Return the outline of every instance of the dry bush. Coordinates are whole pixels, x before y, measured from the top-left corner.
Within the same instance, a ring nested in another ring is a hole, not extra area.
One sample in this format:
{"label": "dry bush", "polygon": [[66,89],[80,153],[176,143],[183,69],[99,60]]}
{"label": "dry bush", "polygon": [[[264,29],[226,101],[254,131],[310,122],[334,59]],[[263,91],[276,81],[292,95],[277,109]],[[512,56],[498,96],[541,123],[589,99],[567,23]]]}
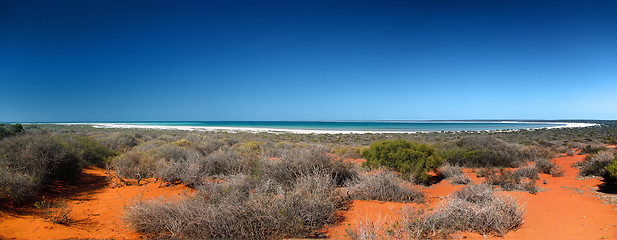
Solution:
{"label": "dry bush", "polygon": [[111,161],[109,167],[119,178],[130,179],[136,179],[139,186],[141,179],[152,177],[154,175],[154,171],[156,162],[152,157],[141,154],[134,152],[128,152],[119,156]]}
{"label": "dry bush", "polygon": [[181,147],[175,144],[165,144],[149,152],[143,153],[156,159],[152,175],[160,180],[168,182],[181,181],[187,183],[195,183],[201,178],[198,167],[199,163],[201,160],[201,155],[195,151],[186,147]]}
{"label": "dry bush", "polygon": [[393,237],[406,239],[447,238],[451,238],[452,234],[459,231],[476,232],[483,235],[488,235],[503,236],[509,231],[519,228],[522,223],[524,212],[523,208],[519,205],[515,199],[507,195],[495,194],[490,186],[479,186],[471,185],[454,193],[446,200],[441,202],[439,207],[432,212],[416,211],[408,208],[401,211],[402,219],[398,226],[394,226],[394,230],[391,233]]}
{"label": "dry bush", "polygon": [[476,168],[481,167],[517,167],[522,165],[525,163],[528,156],[519,145],[506,142],[500,139],[481,136],[471,136],[460,139],[451,146],[446,146],[442,154],[446,160],[446,162],[459,166]]}
{"label": "dry bush", "polygon": [[535,166],[538,170],[538,171],[542,173],[549,174],[554,177],[560,177],[564,175],[565,171],[561,169],[558,165],[556,165],[555,161],[550,161],[544,158],[539,158],[535,160]]}
{"label": "dry bush", "polygon": [[392,201],[397,202],[423,201],[423,195],[420,190],[414,189],[409,186],[409,183],[406,183],[399,178],[395,173],[383,170],[379,170],[375,172],[361,175],[357,180],[353,182],[349,188],[349,194],[353,199],[364,200]]}
{"label": "dry bush", "polygon": [[200,172],[207,175],[233,175],[248,172],[251,164],[251,161],[252,160],[240,155],[234,151],[227,151],[219,150],[212,153],[203,159],[199,164]]}
{"label": "dry bush", "polygon": [[47,134],[21,134],[16,136],[3,139],[0,142],[0,166],[2,177],[0,177],[0,199],[21,201],[36,194],[41,188],[58,180],[65,181],[69,183],[73,182],[81,171],[83,163],[77,154],[73,152],[69,146],[58,138]]}
{"label": "dry bush", "polygon": [[345,146],[340,146],[342,147],[337,147],[332,149],[332,153],[335,154],[340,157],[346,159],[358,159],[363,158],[362,153],[367,147],[363,147]]}
{"label": "dry bush", "polygon": [[569,148],[566,150],[566,155],[569,156],[574,156],[576,154],[576,150]]}
{"label": "dry bush", "polygon": [[196,145],[195,148],[198,152],[204,156],[207,156],[212,153],[222,148],[228,144],[224,142],[219,140],[213,140],[209,139]]}
{"label": "dry bush", "polygon": [[610,163],[613,159],[614,153],[610,151],[602,151],[594,155],[590,155],[582,162],[577,164],[580,170],[579,175],[582,176],[604,176],[606,173],[606,168]]}
{"label": "dry bush", "polygon": [[526,146],[522,148],[522,150],[527,159],[546,158],[550,159],[551,158],[555,157],[557,155],[551,148],[538,145],[529,145],[531,146]]}
{"label": "dry bush", "polygon": [[461,199],[465,201],[473,203],[477,203],[488,202],[493,197],[494,191],[492,185],[482,184],[478,185],[474,184],[460,189],[452,193],[451,197]]}
{"label": "dry bush", "polygon": [[222,239],[275,239],[298,236],[306,236],[327,223],[332,223],[336,212],[336,206],[340,205],[337,201],[330,176],[324,175],[313,175],[299,178],[291,189],[285,190],[283,186],[267,181],[258,181],[246,176],[231,177],[222,183],[213,183],[204,186],[195,196],[176,201],[166,201],[162,199],[158,199],[147,201],[136,201],[125,209],[125,220],[136,230],[153,238]]}
{"label": "dry bush", "polygon": [[519,190],[528,192],[534,194],[538,192],[538,190],[535,184],[537,179],[524,179],[510,170],[502,169],[498,170],[494,169],[483,169],[478,172],[478,177],[483,177],[485,183],[491,185],[498,186],[504,190],[507,191]]}
{"label": "dry bush", "polygon": [[20,200],[26,199],[35,196],[36,190],[39,186],[33,176],[26,173],[11,170],[11,169],[0,168],[0,199],[9,200],[9,199]]}
{"label": "dry bush", "polygon": [[294,185],[297,179],[304,176],[317,174],[324,175],[329,175],[336,186],[344,186],[347,182],[355,179],[358,175],[353,164],[342,160],[331,157],[327,154],[329,150],[313,146],[308,148],[297,148],[283,153],[280,160],[272,161],[263,161],[262,172],[265,178],[271,179],[285,186],[290,186]]}
{"label": "dry bush", "polygon": [[445,179],[449,179],[452,183],[457,184],[461,184],[465,185],[471,183],[471,181],[467,175],[462,171],[460,167],[453,166],[448,164],[446,164],[438,169],[439,175],[440,175]]}
{"label": "dry bush", "polygon": [[100,143],[113,150],[121,152],[130,150],[132,148],[138,145],[139,143],[138,139],[136,138],[134,134],[125,133],[121,132],[116,133],[111,133],[103,135],[97,138]]}
{"label": "dry bush", "polygon": [[539,173],[538,169],[536,165],[531,165],[529,166],[521,167],[515,170],[513,173],[515,177],[520,178],[538,179],[539,179]]}
{"label": "dry bush", "polygon": [[581,150],[581,153],[590,154],[595,154],[599,153],[599,152],[607,149],[605,145],[603,144],[594,143],[592,144],[586,145],[586,146],[582,148],[578,148]]}
{"label": "dry bush", "polygon": [[354,227],[349,224],[345,230],[345,232],[348,238],[352,240],[368,240],[385,239],[385,236],[383,234],[383,229],[381,229],[385,226],[381,223],[381,214],[375,219],[369,219],[369,215],[363,217],[355,216],[360,220],[358,224]]}
{"label": "dry bush", "polygon": [[53,223],[67,225],[70,223],[70,219],[68,216],[72,209],[68,205],[65,199],[60,199],[54,202],[48,201],[43,197],[42,200],[35,203],[35,207],[39,209],[43,214],[44,218],[52,222]]}

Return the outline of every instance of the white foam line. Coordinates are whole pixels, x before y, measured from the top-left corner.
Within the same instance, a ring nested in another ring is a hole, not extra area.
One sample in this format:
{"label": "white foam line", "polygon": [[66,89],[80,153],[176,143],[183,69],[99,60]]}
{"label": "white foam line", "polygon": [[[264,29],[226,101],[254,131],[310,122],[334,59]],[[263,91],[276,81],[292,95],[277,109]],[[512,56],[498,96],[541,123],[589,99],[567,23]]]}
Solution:
{"label": "white foam line", "polygon": [[[278,133],[313,134],[365,134],[370,133],[374,134],[385,133],[389,134],[398,133],[405,133],[410,134],[419,132],[417,131],[365,131],[343,130],[321,130],[299,129],[270,128],[248,127],[218,127],[196,126],[171,126],[149,125],[138,125],[122,123],[56,123],[60,125],[90,125],[96,128],[115,128],[124,129],[128,128],[139,129],[159,129],[174,130],[197,131],[207,131],[238,132],[261,133]],[[558,126],[544,127],[544,129],[565,128],[574,128],[596,126],[600,124],[590,123],[553,122],[522,122],[508,121],[508,123],[526,123],[549,124],[561,124]],[[529,128],[527,129],[517,129],[466,131],[464,132],[497,132],[514,131],[534,129],[543,129],[541,128]],[[457,131],[445,131],[448,132],[459,132]]]}

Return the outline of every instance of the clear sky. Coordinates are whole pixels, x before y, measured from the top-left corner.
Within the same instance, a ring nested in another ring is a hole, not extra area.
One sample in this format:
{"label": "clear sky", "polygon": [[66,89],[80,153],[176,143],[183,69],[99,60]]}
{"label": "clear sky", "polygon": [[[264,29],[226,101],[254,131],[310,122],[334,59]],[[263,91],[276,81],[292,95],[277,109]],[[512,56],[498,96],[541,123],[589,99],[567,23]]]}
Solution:
{"label": "clear sky", "polygon": [[0,0],[0,122],[74,121],[205,120],[416,120],[439,119],[617,119],[617,1],[569,0],[542,1],[508,0],[347,1],[323,0],[240,1],[236,0],[198,1],[56,0],[50,1]]}

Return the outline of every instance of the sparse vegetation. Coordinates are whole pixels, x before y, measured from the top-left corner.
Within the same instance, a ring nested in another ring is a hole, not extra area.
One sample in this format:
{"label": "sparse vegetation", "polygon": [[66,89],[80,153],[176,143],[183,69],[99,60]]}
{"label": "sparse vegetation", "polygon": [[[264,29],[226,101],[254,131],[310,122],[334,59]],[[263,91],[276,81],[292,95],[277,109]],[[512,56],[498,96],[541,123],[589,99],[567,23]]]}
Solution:
{"label": "sparse vegetation", "polygon": [[513,190],[526,191],[533,194],[538,193],[538,190],[535,183],[536,183],[537,178],[525,178],[524,174],[520,173],[516,175],[512,170],[502,169],[497,170],[495,169],[484,169],[478,172],[478,177],[483,177],[485,183],[490,185],[497,186],[506,191],[515,191]]}
{"label": "sparse vegetation", "polygon": [[604,151],[598,153],[594,155],[590,155],[586,157],[585,161],[576,164],[580,169],[579,176],[596,176],[598,177],[605,176],[606,172],[606,168],[614,158],[614,153],[608,151]]}
{"label": "sparse vegetation", "polygon": [[481,167],[517,167],[523,165],[526,160],[527,154],[518,146],[499,139],[488,137],[473,136],[460,139],[450,146],[444,146],[443,154],[446,161],[451,164],[460,166],[476,168]]}
{"label": "sparse vegetation", "polygon": [[351,183],[349,193],[353,199],[366,200],[391,201],[398,202],[409,202],[414,201],[423,202],[423,195],[419,190],[411,188],[410,184],[404,182],[394,173],[384,170],[377,170],[379,171],[361,175],[357,181]]}
{"label": "sparse vegetation", "polygon": [[71,182],[75,180],[80,171],[82,163],[76,154],[65,144],[52,136],[37,134],[29,134],[6,138],[0,141],[0,170],[3,176],[0,184],[3,194],[2,198],[20,201],[35,196],[38,190],[42,187],[52,183],[57,180],[62,180],[67,182]]}
{"label": "sparse vegetation", "polygon": [[[0,140],[0,201],[23,201],[31,199],[41,203],[38,198],[50,183],[71,183],[85,165],[106,166],[124,181],[140,184],[147,178],[155,178],[163,184],[181,184],[196,189],[195,194],[176,201],[160,199],[137,200],[126,208],[126,219],[135,229],[151,238],[209,238],[258,239],[314,236],[315,230],[334,221],[334,215],[349,199],[368,199],[405,202],[422,200],[422,193],[409,180],[425,183],[429,181],[429,174],[435,173],[458,184],[469,184],[470,180],[459,167],[499,167],[478,172],[487,185],[466,187],[454,193],[436,211],[408,211],[409,218],[388,229],[392,237],[413,236],[423,238],[448,237],[456,231],[469,231],[500,236],[520,225],[521,210],[517,203],[501,194],[494,194],[494,189],[538,192],[535,184],[539,172],[558,176],[563,173],[550,158],[557,152],[567,152],[574,148],[583,149],[590,146],[586,152],[598,149],[616,138],[617,123],[610,122],[600,127],[576,129],[547,129],[506,132],[457,132],[402,134],[320,134],[195,132],[168,130],[126,129],[97,129],[81,126],[25,125]],[[610,149],[600,151],[581,164],[582,172],[604,177],[605,182],[612,184],[616,180],[617,164]],[[364,233],[356,231],[358,239],[376,237],[375,225],[364,225]],[[358,158],[361,150],[367,161],[363,170],[341,158]],[[495,223],[479,220],[470,216],[481,216]],[[515,170],[498,169],[500,167],[521,167]],[[370,174],[365,171],[386,168]]]}
{"label": "sparse vegetation", "polygon": [[554,177],[560,177],[564,175],[565,173],[555,162],[544,158],[539,158],[535,160],[535,166],[536,168],[540,173],[549,174]]}
{"label": "sparse vegetation", "polygon": [[299,178],[291,188],[266,181],[255,181],[247,176],[238,176],[227,178],[225,182],[206,185],[196,196],[178,201],[170,202],[159,199],[147,201],[138,201],[128,207],[125,216],[127,222],[137,230],[154,238],[172,238],[179,237],[192,239],[201,238],[265,239],[274,239],[298,236],[306,236],[324,224],[332,222],[341,198],[335,195],[334,186],[329,175],[307,175]]}
{"label": "sparse vegetation", "polygon": [[467,184],[471,183],[471,181],[468,176],[464,173],[463,172],[460,167],[457,167],[447,164],[438,169],[439,174],[445,179],[449,179],[452,183],[457,184]]}
{"label": "sparse vegetation", "polygon": [[476,232],[483,235],[489,235],[502,236],[508,232],[521,226],[524,213],[523,209],[514,198],[505,195],[495,194],[493,188],[487,185],[470,185],[450,195],[448,199],[442,202],[438,208],[430,213],[423,210],[403,209],[401,221],[394,225],[391,234],[394,238],[408,239],[448,238],[454,233],[460,231]]}
{"label": "sparse vegetation", "polygon": [[46,200],[44,197],[41,201],[35,202],[35,207],[41,211],[45,219],[53,223],[65,225],[68,225],[71,221],[68,216],[72,209],[67,205],[66,199],[59,199],[54,202]]}
{"label": "sparse vegetation", "polygon": [[596,154],[600,152],[601,151],[606,150],[606,147],[602,145],[596,144],[592,145],[588,145],[584,147],[581,149],[581,153],[590,154]]}
{"label": "sparse vegetation", "polygon": [[539,174],[538,167],[535,165],[531,165],[533,166],[529,166],[521,167],[517,169],[513,172],[514,177],[517,178],[527,178],[532,180],[536,180],[539,179]]}

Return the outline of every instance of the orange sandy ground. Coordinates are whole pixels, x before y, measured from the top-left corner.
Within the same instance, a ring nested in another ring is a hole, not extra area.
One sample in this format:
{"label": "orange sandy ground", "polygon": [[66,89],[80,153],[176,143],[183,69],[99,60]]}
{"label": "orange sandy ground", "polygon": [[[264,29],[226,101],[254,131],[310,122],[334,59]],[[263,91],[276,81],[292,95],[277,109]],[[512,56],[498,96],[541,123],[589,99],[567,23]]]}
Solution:
{"label": "orange sandy ground", "polygon": [[[505,235],[504,239],[617,239],[617,211],[613,205],[606,205],[594,196],[600,181],[594,178],[584,179],[577,178],[578,171],[572,167],[573,163],[585,159],[584,155],[558,157],[554,159],[559,166],[566,171],[564,177],[555,177],[545,174],[541,174],[537,185],[545,190],[534,195],[524,192],[506,192],[523,202],[526,212],[522,227]],[[422,190],[426,197],[426,204],[409,203],[405,204],[399,203],[372,201],[353,201],[348,211],[344,213],[344,222],[326,228],[326,235],[333,239],[347,239],[345,231],[346,227],[352,229],[362,221],[374,221],[381,224],[380,230],[384,230],[398,217],[397,212],[404,206],[422,208],[434,208],[449,194],[464,186],[458,185],[452,185],[447,179],[437,184]],[[474,233],[462,233],[459,237],[469,239],[486,239],[482,235]],[[479,179],[469,170],[465,170],[474,183],[481,183]],[[501,237],[486,236],[490,238],[499,238]],[[547,183],[543,184],[544,179]]]}
{"label": "orange sandy ground", "polygon": [[[32,208],[9,213],[0,212],[0,238],[21,239],[73,239],[77,238],[100,239],[133,239],[142,237],[126,227],[121,218],[123,207],[136,198],[148,198],[160,196],[176,198],[190,193],[188,189],[180,185],[167,187],[159,187],[159,183],[148,183],[141,186],[125,186],[113,188],[109,187],[105,172],[98,168],[87,168],[75,187],[61,190],[58,195],[66,198],[72,210],[69,216],[73,222],[67,226],[46,222],[36,208]],[[538,185],[545,190],[534,195],[522,192],[507,192],[524,202],[526,210],[524,224],[516,231],[508,233],[504,239],[617,239],[617,211],[613,205],[606,205],[594,197],[595,190],[600,181],[596,179],[580,179],[576,178],[577,170],[571,167],[572,163],[583,160],[583,155],[556,157],[557,164],[566,171],[565,177],[553,177],[542,173]],[[346,239],[345,228],[352,228],[360,222],[374,221],[384,229],[398,217],[398,211],[404,206],[423,208],[435,208],[448,194],[464,186],[451,184],[446,180],[422,190],[426,196],[426,204],[381,202],[377,201],[353,201],[348,211],[342,211],[343,221],[333,226],[327,226],[323,229],[328,237],[334,239]],[[471,233],[462,233],[462,237],[469,239],[485,239],[482,235]],[[481,181],[469,170],[464,170],[476,184]],[[349,160],[361,164],[362,160]],[[548,184],[542,184],[545,179]]]}
{"label": "orange sandy ground", "polygon": [[68,206],[72,209],[69,215],[71,222],[68,226],[51,223],[42,218],[39,210],[33,207],[16,213],[8,213],[0,212],[0,238],[19,239],[136,239],[141,237],[126,226],[121,219],[123,206],[138,198],[146,199],[160,196],[170,198],[176,198],[189,193],[187,189],[181,185],[165,187],[159,187],[159,183],[147,183],[140,186],[126,186],[113,188],[109,187],[105,171],[99,168],[86,168],[74,187],[60,190],[59,195],[66,199]]}

